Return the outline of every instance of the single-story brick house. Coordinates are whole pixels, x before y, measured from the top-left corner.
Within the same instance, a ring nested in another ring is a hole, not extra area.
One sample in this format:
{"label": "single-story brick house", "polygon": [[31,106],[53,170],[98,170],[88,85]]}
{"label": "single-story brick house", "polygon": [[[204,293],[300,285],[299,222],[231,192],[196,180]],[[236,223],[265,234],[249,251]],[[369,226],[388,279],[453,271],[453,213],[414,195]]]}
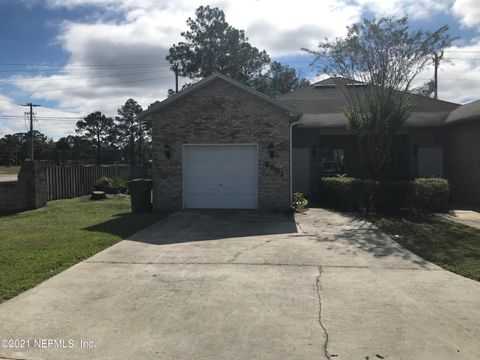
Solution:
{"label": "single-story brick house", "polygon": [[[319,180],[322,176],[344,173],[354,176],[362,175],[355,135],[348,129],[343,110],[347,104],[335,84],[335,79],[324,80],[273,99],[221,74],[214,74],[153,106],[140,116],[152,118],[153,136],[153,190],[155,210],[175,210],[195,208],[217,208],[258,209],[264,211],[283,211],[289,208],[292,192],[301,192],[314,198],[319,195]],[[480,190],[475,189],[480,177],[480,162],[479,140],[480,123],[467,104],[461,107],[457,104],[414,95],[415,108],[403,129],[396,135],[389,165],[391,178],[398,179],[418,177],[439,176],[451,179],[456,201],[480,203]],[[480,104],[474,109],[480,119]]]}

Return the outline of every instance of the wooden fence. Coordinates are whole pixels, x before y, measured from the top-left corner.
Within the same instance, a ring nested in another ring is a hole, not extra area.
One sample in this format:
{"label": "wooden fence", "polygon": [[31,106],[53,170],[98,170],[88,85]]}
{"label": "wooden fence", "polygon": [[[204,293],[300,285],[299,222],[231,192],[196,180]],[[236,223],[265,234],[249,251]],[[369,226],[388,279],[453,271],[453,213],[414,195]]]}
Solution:
{"label": "wooden fence", "polygon": [[94,165],[58,165],[50,163],[46,163],[46,175],[47,181],[48,201],[52,200],[70,198],[87,195],[91,193],[96,182],[99,178],[104,176],[112,178],[117,177],[125,180],[130,179],[131,166],[125,165],[96,166]]}

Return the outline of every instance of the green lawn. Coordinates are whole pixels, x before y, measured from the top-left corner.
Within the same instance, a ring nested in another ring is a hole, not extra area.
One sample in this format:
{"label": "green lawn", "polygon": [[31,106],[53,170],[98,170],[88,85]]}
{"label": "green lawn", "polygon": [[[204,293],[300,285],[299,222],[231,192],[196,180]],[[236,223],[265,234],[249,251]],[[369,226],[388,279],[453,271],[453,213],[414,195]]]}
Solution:
{"label": "green lawn", "polygon": [[8,216],[0,216],[0,302],[10,298],[111,245],[149,225],[161,219],[165,214],[158,213],[136,214],[130,213],[130,197],[119,197],[110,195],[108,200],[100,201],[91,201],[86,198],[67,199],[49,202],[47,207]]}
{"label": "green lawn", "polygon": [[393,218],[381,217],[371,219],[371,221],[389,235],[399,235],[400,237],[394,239],[406,248],[429,261],[443,268],[458,274],[475,280],[480,281],[480,230],[433,216],[419,216],[397,217]]}
{"label": "green lawn", "polygon": [[12,166],[8,167],[4,166],[0,166],[0,174],[11,175],[17,175],[20,169],[20,166]]}

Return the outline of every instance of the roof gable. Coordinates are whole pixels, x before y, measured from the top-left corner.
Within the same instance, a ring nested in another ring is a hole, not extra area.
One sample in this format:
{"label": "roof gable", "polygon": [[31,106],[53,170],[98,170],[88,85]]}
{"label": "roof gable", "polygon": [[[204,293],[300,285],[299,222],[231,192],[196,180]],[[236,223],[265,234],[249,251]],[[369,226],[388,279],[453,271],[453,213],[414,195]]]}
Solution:
{"label": "roof gable", "polygon": [[186,96],[209,84],[214,80],[219,79],[229,83],[260,98],[265,101],[270,103],[275,106],[295,115],[299,116],[301,113],[297,110],[287,104],[286,104],[268,96],[241,83],[229,77],[219,73],[215,73],[205,78],[174,95],[154,105],[140,114],[139,117],[143,118],[153,114],[159,111],[166,106],[174,103],[180,100]]}

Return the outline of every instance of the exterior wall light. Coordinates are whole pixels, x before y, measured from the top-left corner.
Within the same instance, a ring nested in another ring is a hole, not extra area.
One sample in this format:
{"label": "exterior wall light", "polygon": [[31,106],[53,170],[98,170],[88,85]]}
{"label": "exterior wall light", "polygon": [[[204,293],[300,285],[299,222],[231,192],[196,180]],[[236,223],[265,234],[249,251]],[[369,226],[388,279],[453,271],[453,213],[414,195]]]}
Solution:
{"label": "exterior wall light", "polygon": [[171,148],[169,144],[164,144],[164,153],[166,158],[169,159],[171,158]]}
{"label": "exterior wall light", "polygon": [[271,159],[274,157],[275,150],[275,146],[274,146],[273,142],[270,142],[268,146],[268,152]]}

